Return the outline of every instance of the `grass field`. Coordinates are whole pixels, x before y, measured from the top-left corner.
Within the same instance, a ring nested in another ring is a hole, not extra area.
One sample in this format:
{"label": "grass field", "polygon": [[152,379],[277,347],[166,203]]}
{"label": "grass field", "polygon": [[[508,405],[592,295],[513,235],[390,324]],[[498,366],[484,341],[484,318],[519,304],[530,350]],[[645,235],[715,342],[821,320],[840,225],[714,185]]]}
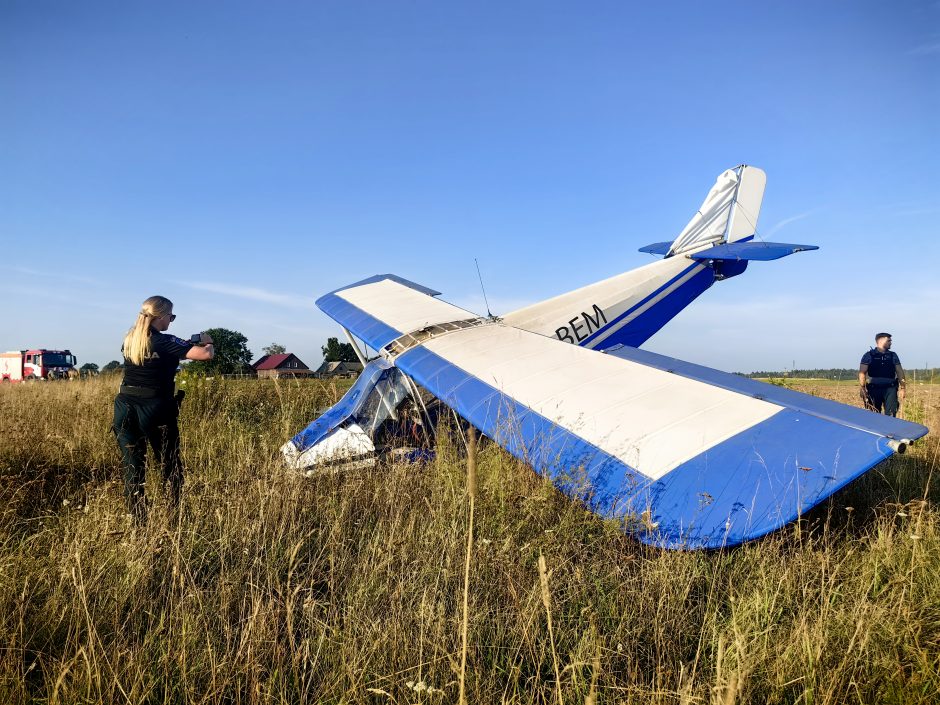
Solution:
{"label": "grass field", "polygon": [[[155,472],[148,490],[154,502],[148,526],[132,530],[124,516],[118,452],[109,427],[116,377],[0,388],[0,703],[458,703],[464,658],[466,699],[472,703],[937,703],[940,690],[940,524],[937,433],[882,465],[787,530],[735,550],[712,553],[663,552],[640,545],[563,496],[538,476],[492,445],[481,445],[476,464],[472,538],[465,461],[452,433],[443,433],[434,463],[304,479],[279,468],[278,447],[342,392],[315,380],[190,382],[182,422],[187,478],[181,512],[168,515]],[[904,415],[938,430],[940,386],[912,386]],[[855,404],[853,386],[794,381],[790,386]]]}

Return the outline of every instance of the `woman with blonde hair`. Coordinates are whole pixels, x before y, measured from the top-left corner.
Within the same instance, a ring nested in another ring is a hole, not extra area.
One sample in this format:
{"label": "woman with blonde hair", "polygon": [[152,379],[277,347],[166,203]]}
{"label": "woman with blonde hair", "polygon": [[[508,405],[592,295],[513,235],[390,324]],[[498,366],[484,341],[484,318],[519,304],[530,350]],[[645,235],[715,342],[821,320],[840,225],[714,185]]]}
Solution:
{"label": "woman with blonde hair", "polygon": [[164,488],[169,484],[169,500],[174,507],[178,505],[183,478],[180,450],[178,422],[179,403],[174,395],[175,375],[180,359],[211,360],[215,355],[212,338],[205,333],[198,333],[186,341],[165,333],[175,317],[172,301],[161,296],[152,296],[143,302],[134,325],[125,336],[122,349],[124,356],[124,376],[119,393],[115,399],[113,428],[122,454],[127,507],[135,522],[142,523],[147,518],[144,497],[146,448],[149,442],[158,464],[162,464]]}

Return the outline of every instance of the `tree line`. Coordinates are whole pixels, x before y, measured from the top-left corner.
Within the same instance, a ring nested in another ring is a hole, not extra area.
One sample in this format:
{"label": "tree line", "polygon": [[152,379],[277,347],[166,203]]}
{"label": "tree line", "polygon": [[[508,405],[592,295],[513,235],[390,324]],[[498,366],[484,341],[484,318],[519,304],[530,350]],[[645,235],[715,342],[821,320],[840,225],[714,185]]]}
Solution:
{"label": "tree line", "polygon": [[[251,361],[253,356],[247,345],[248,339],[242,333],[224,328],[211,328],[205,331],[214,340],[215,358],[207,361],[189,361],[184,363],[187,373],[207,376],[229,374],[245,374],[251,372]],[[358,360],[353,347],[350,343],[340,343],[337,337],[330,337],[321,349],[325,362],[339,361],[354,362]],[[86,374],[109,373],[120,371],[124,366],[117,360],[112,360],[99,369],[96,363],[87,363],[81,366],[80,371]],[[264,355],[275,355],[287,353],[286,347],[277,343],[273,343],[263,348]]]}

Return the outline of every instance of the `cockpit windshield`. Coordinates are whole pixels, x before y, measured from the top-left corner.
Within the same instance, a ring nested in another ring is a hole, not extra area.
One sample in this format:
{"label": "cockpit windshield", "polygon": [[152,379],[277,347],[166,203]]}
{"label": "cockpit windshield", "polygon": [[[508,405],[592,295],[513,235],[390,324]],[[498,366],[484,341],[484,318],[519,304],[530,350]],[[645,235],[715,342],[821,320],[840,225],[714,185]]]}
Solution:
{"label": "cockpit windshield", "polygon": [[390,418],[397,418],[396,411],[403,400],[409,396],[409,392],[400,372],[397,368],[391,368],[385,372],[358,409],[356,415],[356,421],[366,434],[372,437],[383,422]]}
{"label": "cockpit windshield", "polygon": [[75,358],[73,355],[55,352],[46,352],[41,355],[42,365],[46,367],[59,367],[72,366],[75,362]]}

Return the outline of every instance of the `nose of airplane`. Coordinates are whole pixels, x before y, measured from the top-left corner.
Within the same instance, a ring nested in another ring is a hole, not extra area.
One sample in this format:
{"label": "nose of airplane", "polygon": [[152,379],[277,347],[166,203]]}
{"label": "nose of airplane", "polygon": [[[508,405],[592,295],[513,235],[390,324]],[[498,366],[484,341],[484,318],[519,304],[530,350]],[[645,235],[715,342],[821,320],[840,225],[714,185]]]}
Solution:
{"label": "nose of airplane", "polygon": [[374,454],[375,448],[371,437],[355,422],[348,423],[333,430],[317,442],[300,451],[292,439],[282,446],[281,451],[287,467],[302,471],[306,474],[328,467],[332,467],[359,461],[369,458]]}

